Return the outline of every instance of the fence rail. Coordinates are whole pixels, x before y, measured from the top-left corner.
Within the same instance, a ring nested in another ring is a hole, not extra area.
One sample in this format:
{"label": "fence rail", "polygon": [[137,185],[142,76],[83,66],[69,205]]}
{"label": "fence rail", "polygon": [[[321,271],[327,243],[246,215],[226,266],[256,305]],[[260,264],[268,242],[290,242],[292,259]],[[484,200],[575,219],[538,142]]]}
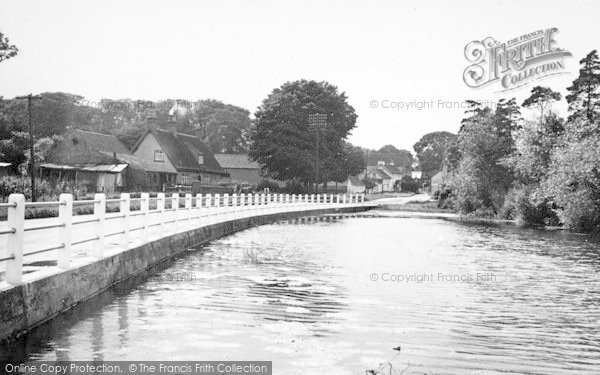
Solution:
{"label": "fence rail", "polygon": [[[57,266],[64,269],[70,268],[73,246],[90,243],[92,248],[84,249],[86,254],[98,258],[104,257],[107,239],[114,241],[114,236],[119,236],[117,245],[122,250],[127,250],[132,242],[132,232],[136,233],[138,243],[145,243],[156,238],[225,221],[260,215],[325,208],[331,208],[364,205],[364,195],[316,194],[293,195],[287,194],[198,194],[194,195],[174,193],[169,196],[164,193],[158,193],[156,197],[150,198],[149,193],[141,193],[139,198],[131,198],[129,193],[122,193],[118,199],[106,199],[106,194],[98,193],[90,200],[74,201],[72,194],[61,194],[57,202],[26,202],[24,194],[11,194],[7,202],[0,205],[8,209],[8,217],[5,228],[0,228],[0,242],[6,236],[5,248],[0,247],[0,274],[4,273],[4,280],[11,284],[18,284],[22,282],[23,276],[24,257],[55,251]],[[43,219],[25,219],[25,209],[31,207],[58,207],[58,217]],[[93,205],[93,214],[73,222],[73,206]],[[77,226],[78,234],[87,223],[92,234],[77,238],[73,234],[73,225]],[[25,250],[26,243],[33,239],[40,239],[45,247]],[[107,213],[108,204],[119,206],[119,213]],[[39,231],[54,229],[58,233],[48,234]],[[150,209],[150,202],[155,203],[155,209]],[[160,227],[150,233],[149,228]],[[136,204],[132,211],[132,201]],[[36,225],[25,225],[31,222]]]}

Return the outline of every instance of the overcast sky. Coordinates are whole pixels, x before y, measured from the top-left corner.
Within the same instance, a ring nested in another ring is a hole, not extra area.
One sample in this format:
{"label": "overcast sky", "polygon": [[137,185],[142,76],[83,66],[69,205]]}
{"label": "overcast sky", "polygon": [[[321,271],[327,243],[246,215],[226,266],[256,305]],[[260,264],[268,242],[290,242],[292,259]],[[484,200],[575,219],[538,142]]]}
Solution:
{"label": "overcast sky", "polygon": [[[424,133],[440,130],[457,132],[464,110],[439,108],[438,103],[460,102],[466,99],[494,100],[515,95],[521,102],[531,90],[531,86],[498,95],[499,85],[476,90],[466,86],[461,76],[469,64],[463,55],[466,43],[490,37],[504,41],[541,29],[558,27],[557,45],[572,52],[574,57],[566,60],[566,69],[572,74],[550,77],[536,83],[564,92],[578,72],[578,61],[593,49],[600,48],[597,20],[600,13],[600,1],[428,1],[221,1],[0,1],[0,28],[20,49],[19,56],[0,64],[0,96],[11,97],[32,92],[59,91],[82,95],[91,100],[102,98],[162,99],[175,98],[191,100],[213,98],[254,111],[271,91],[285,82],[300,79],[326,80],[345,92],[359,117],[350,141],[360,146],[378,148],[388,143],[408,150]],[[381,108],[383,101],[434,101],[434,109],[402,110]],[[372,108],[372,100],[378,101],[378,108]]]}

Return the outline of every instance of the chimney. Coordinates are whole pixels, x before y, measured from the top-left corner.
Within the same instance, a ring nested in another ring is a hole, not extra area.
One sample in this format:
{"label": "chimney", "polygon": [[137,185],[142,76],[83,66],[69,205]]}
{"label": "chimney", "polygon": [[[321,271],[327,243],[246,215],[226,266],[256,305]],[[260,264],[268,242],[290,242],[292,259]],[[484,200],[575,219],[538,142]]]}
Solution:
{"label": "chimney", "polygon": [[156,115],[156,111],[153,109],[147,109],[145,112],[147,130],[151,130],[156,129],[158,124],[158,120]]}
{"label": "chimney", "polygon": [[177,136],[178,125],[176,121],[172,118],[170,117],[166,124],[165,123],[162,127],[163,129],[168,131],[174,135]]}
{"label": "chimney", "polygon": [[168,122],[164,125],[164,129],[169,131],[171,133],[176,136],[177,134],[177,116],[178,104],[176,101],[173,106],[169,111],[168,116]]}

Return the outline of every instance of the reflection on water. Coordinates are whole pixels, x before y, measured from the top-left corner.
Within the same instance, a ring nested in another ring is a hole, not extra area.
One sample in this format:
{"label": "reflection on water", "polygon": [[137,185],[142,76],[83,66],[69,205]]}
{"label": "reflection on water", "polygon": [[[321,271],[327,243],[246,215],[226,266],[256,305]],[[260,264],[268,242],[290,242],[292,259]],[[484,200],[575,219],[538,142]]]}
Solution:
{"label": "reflection on water", "polygon": [[277,374],[363,374],[398,354],[391,349],[400,345],[402,350],[392,363],[395,369],[404,369],[408,363],[414,365],[406,373],[469,374],[517,373],[534,374],[597,374],[600,367],[600,256],[599,244],[587,241],[587,237],[554,232],[461,225],[442,221],[356,215],[347,217],[303,219],[250,229],[187,252],[175,261],[118,286],[28,334],[19,344],[0,348],[0,359],[92,360],[272,360]]}

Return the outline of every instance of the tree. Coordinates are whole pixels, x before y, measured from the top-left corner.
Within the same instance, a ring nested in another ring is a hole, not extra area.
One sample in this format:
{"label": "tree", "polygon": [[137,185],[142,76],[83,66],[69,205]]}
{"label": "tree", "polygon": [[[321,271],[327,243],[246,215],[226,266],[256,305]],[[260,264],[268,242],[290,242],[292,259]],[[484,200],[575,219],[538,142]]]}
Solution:
{"label": "tree", "polygon": [[395,166],[405,173],[412,171],[413,157],[409,150],[398,149],[392,145],[386,145],[377,150],[368,150],[368,165],[376,165],[378,161],[383,161],[389,164],[393,162]]}
{"label": "tree", "polygon": [[184,118],[183,131],[193,132],[199,135],[212,151],[216,153],[244,153],[248,151],[248,140],[251,124],[249,116],[250,112],[246,109],[229,104],[225,104],[219,101],[210,99],[208,100],[203,100],[193,103],[193,108]]}
{"label": "tree", "polygon": [[16,56],[18,52],[18,48],[14,45],[10,44],[10,42],[8,38],[1,32],[0,33],[0,62],[4,61]]}
{"label": "tree", "polygon": [[506,107],[512,108],[512,104],[504,102],[501,112],[488,109],[466,112],[473,114],[463,120],[461,130],[458,135],[458,144],[461,157],[457,168],[452,174],[450,180],[450,186],[456,201],[456,205],[462,212],[467,213],[480,209],[488,210],[495,213],[502,205],[504,196],[510,187],[513,179],[510,169],[500,162],[510,154],[512,141],[506,140],[511,133],[510,119],[505,117],[512,116],[510,111],[506,111]]}
{"label": "tree", "polygon": [[304,80],[284,83],[280,88],[274,89],[262,103],[255,114],[256,121],[251,130],[251,138],[250,156],[261,165],[262,169],[273,178],[280,180],[297,179],[306,184],[314,181],[315,155],[316,148],[314,131],[309,128],[308,119],[310,114],[319,113],[327,115],[327,126],[320,134],[320,143],[321,171],[325,161],[343,153],[343,141],[355,126],[357,116],[353,108],[348,104],[346,94],[338,92],[337,87],[329,83]]}
{"label": "tree", "polygon": [[593,50],[584,58],[580,62],[581,66],[578,78],[574,80],[572,86],[566,89],[571,93],[565,97],[569,105],[569,110],[571,114],[569,117],[569,121],[573,120],[580,117],[585,117],[590,123],[594,123],[598,118],[600,114],[600,59],[596,50]]}
{"label": "tree", "polygon": [[536,86],[532,89],[530,97],[529,97],[523,102],[522,106],[527,108],[536,107],[540,110],[540,121],[543,122],[544,120],[544,112],[546,109],[551,110],[551,106],[553,102],[561,100],[561,94],[547,87]]}
{"label": "tree", "polygon": [[452,133],[444,131],[439,131],[426,134],[413,146],[422,172],[429,177],[442,169],[444,163],[448,161],[448,154],[449,148],[456,138],[456,135]]}
{"label": "tree", "polygon": [[362,148],[355,146],[348,142],[342,140],[342,147],[340,152],[327,159],[325,162],[326,169],[323,177],[326,182],[328,180],[332,181],[341,182],[346,181],[348,177],[356,175],[364,171],[365,167],[365,156]]}
{"label": "tree", "polygon": [[504,164],[513,170],[521,183],[532,185],[539,184],[540,182],[548,172],[550,164],[552,150],[559,141],[560,136],[563,131],[563,120],[554,113],[550,112],[541,124],[534,121],[528,121],[515,135],[515,149],[511,155],[505,159]]}
{"label": "tree", "polygon": [[600,134],[593,134],[583,138],[575,137],[565,134],[564,143],[557,147],[552,154],[551,164],[542,184],[542,193],[551,200],[557,208],[556,210],[561,220],[567,227],[587,231],[600,232]]}

